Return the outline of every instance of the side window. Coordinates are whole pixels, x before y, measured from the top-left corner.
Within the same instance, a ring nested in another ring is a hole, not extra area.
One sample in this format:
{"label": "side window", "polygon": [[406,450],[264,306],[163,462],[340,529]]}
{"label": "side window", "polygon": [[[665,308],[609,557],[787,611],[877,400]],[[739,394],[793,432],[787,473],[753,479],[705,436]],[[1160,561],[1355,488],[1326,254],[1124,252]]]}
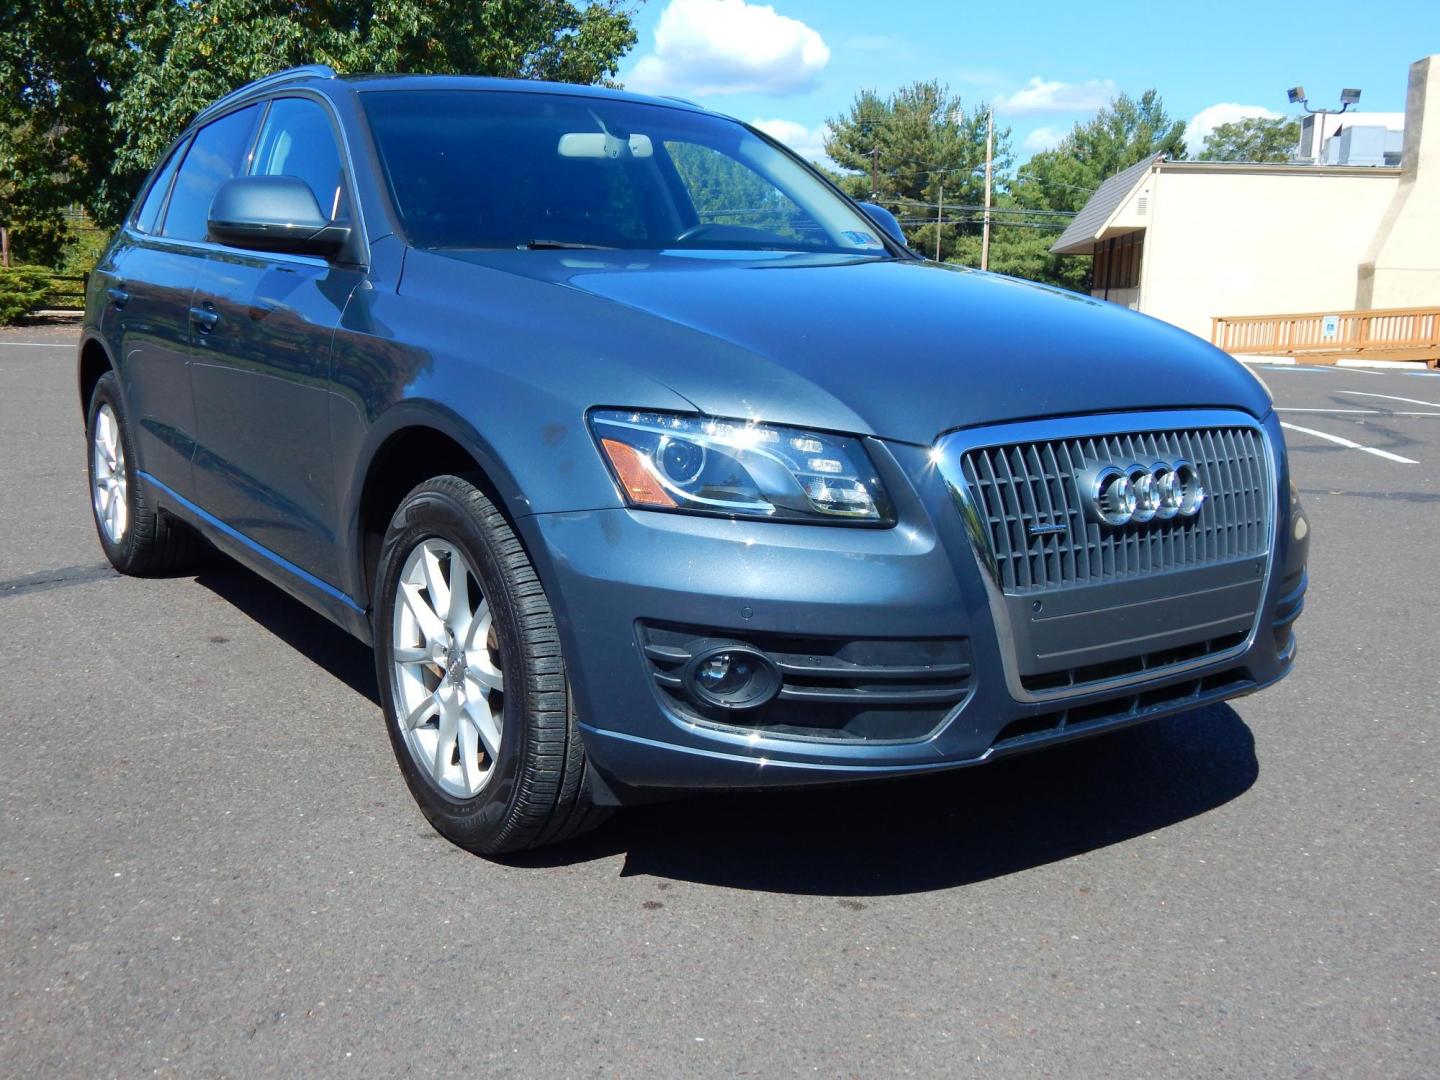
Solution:
{"label": "side window", "polygon": [[817,222],[773,183],[738,159],[705,145],[666,141],[665,146],[684,185],[701,225],[738,226],[772,234],[778,237],[812,243],[825,243],[827,238]]}
{"label": "side window", "polygon": [[261,131],[253,161],[253,175],[289,175],[305,180],[311,188],[322,211],[333,220],[347,218],[346,190],[339,151],[327,112],[316,101],[300,98],[282,98],[273,102]]}
{"label": "side window", "polygon": [[153,233],[156,229],[160,212],[170,188],[172,179],[184,156],[188,144],[188,140],[176,148],[155,176],[134,219],[134,227],[145,233]]}
{"label": "side window", "polygon": [[202,128],[195,136],[180,168],[162,230],[164,236],[196,241],[205,239],[210,206],[220,185],[244,171],[244,158],[259,112],[259,105],[253,105],[225,116]]}

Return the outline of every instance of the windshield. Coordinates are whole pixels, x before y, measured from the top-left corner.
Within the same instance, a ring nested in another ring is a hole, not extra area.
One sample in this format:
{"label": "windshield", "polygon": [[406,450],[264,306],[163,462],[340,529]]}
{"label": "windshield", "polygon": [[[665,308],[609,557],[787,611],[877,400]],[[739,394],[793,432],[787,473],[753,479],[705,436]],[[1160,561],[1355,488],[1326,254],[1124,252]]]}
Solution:
{"label": "windshield", "polygon": [[635,249],[785,250],[887,256],[877,229],[799,163],[735,121],[682,109],[589,97],[480,90],[371,91],[361,95],[387,181],[411,243],[424,248],[597,247]]}

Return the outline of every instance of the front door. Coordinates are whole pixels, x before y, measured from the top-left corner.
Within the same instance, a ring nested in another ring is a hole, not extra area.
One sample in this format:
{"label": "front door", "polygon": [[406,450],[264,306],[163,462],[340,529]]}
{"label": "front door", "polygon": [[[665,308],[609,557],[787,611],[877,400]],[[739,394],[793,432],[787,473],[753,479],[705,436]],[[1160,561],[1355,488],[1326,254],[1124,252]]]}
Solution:
{"label": "front door", "polygon": [[[346,301],[363,278],[363,271],[311,257],[253,252],[212,244],[193,293],[193,383],[198,435],[194,469],[199,501],[206,510],[262,548],[330,584],[338,581],[336,488],[330,448],[328,409],[331,344]],[[295,175],[309,182],[322,208],[335,219],[348,217],[348,193],[328,112],[312,98],[281,98],[271,103],[252,156],[252,175]]]}

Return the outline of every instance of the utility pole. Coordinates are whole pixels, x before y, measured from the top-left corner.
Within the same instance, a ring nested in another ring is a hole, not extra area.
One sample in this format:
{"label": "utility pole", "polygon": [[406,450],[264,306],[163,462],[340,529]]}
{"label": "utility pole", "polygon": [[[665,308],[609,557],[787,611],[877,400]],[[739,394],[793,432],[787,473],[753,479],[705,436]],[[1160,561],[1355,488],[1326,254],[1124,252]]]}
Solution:
{"label": "utility pole", "polygon": [[980,270],[988,270],[991,226],[993,147],[993,106],[987,110],[986,154],[984,190],[984,207],[982,233],[982,247],[980,265]]}
{"label": "utility pole", "polygon": [[877,178],[879,145],[874,145],[870,151],[871,163],[871,202],[877,201],[878,197],[878,183]]}
{"label": "utility pole", "polygon": [[943,224],[943,209],[944,187],[942,182],[939,188],[939,201],[937,207],[937,225],[935,247],[935,261],[940,261],[941,255],[941,236]]}

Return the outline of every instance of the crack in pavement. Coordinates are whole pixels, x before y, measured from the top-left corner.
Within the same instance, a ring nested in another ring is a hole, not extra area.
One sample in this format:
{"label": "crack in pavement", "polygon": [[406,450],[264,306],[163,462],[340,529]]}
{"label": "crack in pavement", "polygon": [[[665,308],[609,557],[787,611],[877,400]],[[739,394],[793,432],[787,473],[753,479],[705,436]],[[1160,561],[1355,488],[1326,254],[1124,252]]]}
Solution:
{"label": "crack in pavement", "polygon": [[120,575],[107,562],[89,565],[63,567],[34,573],[0,582],[0,599],[74,585],[90,583],[111,578],[119,580]]}

